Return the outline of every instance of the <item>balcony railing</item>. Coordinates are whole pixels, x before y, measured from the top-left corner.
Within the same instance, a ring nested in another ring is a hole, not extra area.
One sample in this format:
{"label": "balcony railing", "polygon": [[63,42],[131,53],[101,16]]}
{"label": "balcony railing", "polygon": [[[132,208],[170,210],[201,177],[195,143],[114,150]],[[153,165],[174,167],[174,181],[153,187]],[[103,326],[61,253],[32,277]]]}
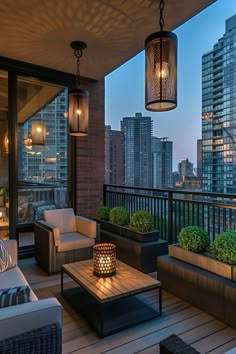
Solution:
{"label": "balcony railing", "polygon": [[177,242],[177,236],[182,227],[193,225],[197,225],[203,228],[208,234],[212,241],[218,233],[227,230],[236,229],[236,196],[227,194],[210,193],[173,189],[161,189],[141,188],[124,186],[110,185],[106,184],[104,187],[104,205],[111,207],[122,206],[126,207],[131,215],[137,210],[145,210],[149,212],[153,215],[155,228],[159,230],[161,238],[165,239],[172,243]]}

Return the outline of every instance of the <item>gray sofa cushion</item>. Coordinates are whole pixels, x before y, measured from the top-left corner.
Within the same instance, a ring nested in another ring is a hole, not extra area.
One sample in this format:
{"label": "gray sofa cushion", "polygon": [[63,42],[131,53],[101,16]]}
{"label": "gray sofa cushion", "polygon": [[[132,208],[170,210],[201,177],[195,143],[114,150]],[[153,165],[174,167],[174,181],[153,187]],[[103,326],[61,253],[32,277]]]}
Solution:
{"label": "gray sofa cushion", "polygon": [[94,245],[95,244],[95,240],[91,238],[80,234],[76,232],[75,233],[71,232],[72,233],[65,233],[60,235],[60,244],[57,248],[58,253],[59,252],[62,252],[67,251],[74,250],[82,248],[90,247]]}
{"label": "gray sofa cushion", "polygon": [[0,289],[0,308],[7,307],[24,303],[29,302],[30,293],[30,289],[29,286],[25,285],[22,286],[5,289]]}
{"label": "gray sofa cushion", "polygon": [[[0,285],[2,289],[4,288],[8,288],[20,286],[25,285],[29,285],[26,279],[21,271],[18,267],[14,267],[14,268],[8,270],[3,273],[1,273],[0,277],[1,277],[0,281]],[[30,288],[30,301],[33,301],[38,300],[38,299],[32,290]]]}

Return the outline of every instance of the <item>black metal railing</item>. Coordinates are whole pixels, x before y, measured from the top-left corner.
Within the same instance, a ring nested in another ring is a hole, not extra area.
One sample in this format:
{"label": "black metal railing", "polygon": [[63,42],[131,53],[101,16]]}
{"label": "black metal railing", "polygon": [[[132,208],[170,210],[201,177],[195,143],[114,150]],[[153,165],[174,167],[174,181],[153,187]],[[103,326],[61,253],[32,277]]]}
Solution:
{"label": "black metal railing", "polygon": [[210,193],[173,189],[160,189],[142,188],[112,185],[106,184],[104,187],[104,205],[111,207],[122,206],[126,207],[131,215],[137,210],[145,210],[149,212],[153,215],[155,228],[159,230],[161,238],[165,239],[172,243],[177,242],[177,236],[182,227],[190,225],[197,225],[203,228],[208,233],[211,240],[213,240],[217,234],[223,231],[228,230],[236,229],[236,196],[227,194]]}

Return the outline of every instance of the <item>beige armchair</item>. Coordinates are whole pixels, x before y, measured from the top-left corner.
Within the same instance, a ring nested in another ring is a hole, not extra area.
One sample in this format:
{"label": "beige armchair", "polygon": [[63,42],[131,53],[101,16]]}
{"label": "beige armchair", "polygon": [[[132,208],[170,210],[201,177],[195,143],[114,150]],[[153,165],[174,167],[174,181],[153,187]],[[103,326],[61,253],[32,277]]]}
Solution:
{"label": "beige armchair", "polygon": [[73,208],[65,208],[67,209],[47,210],[43,212],[43,220],[36,221],[34,225],[35,239],[36,260],[43,269],[49,274],[59,272],[63,264],[92,258],[92,249],[95,242],[97,230],[97,226],[95,221],[79,216],[75,215]]}

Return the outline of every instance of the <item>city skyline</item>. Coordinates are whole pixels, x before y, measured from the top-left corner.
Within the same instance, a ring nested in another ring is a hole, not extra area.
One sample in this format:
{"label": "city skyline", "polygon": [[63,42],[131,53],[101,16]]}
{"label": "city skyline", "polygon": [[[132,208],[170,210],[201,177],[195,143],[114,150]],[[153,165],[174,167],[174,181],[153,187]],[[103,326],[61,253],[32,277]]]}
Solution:
{"label": "city skyline", "polygon": [[106,104],[105,111],[106,125],[110,125],[113,130],[120,130],[120,122],[122,118],[139,112],[146,116],[150,116],[153,121],[153,135],[159,137],[168,137],[173,143],[173,170],[177,170],[177,164],[183,158],[187,157],[196,167],[197,153],[197,140],[201,138],[201,113],[202,105],[201,100],[202,88],[201,83],[202,55],[211,50],[218,39],[222,37],[225,31],[225,20],[230,17],[236,14],[236,0],[218,0],[218,1],[190,20],[178,28],[174,31],[178,37],[178,105],[176,109],[172,111],[158,113],[146,111],[144,107],[144,51],[139,54],[106,77]]}

